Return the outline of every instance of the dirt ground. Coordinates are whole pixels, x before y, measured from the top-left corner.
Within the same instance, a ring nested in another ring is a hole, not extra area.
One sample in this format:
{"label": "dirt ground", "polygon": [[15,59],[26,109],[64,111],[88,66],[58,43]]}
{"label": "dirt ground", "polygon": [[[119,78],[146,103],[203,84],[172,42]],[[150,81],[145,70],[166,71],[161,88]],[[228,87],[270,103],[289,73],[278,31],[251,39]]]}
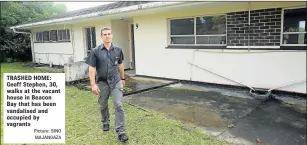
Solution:
{"label": "dirt ground", "polygon": [[[265,101],[255,99],[246,91],[195,85],[191,84],[177,84],[131,95],[125,98],[126,102],[144,109],[161,113],[168,117],[184,122],[192,124],[200,128],[204,129],[204,131],[210,134],[237,144],[255,144],[257,138],[262,139],[262,144],[274,144],[283,145],[306,144],[306,140],[305,136],[306,132],[306,113],[299,112],[297,108],[306,108],[306,106],[299,106],[295,104],[291,104],[275,99]],[[296,102],[305,102],[303,100]],[[282,100],[286,100],[284,96]]]}

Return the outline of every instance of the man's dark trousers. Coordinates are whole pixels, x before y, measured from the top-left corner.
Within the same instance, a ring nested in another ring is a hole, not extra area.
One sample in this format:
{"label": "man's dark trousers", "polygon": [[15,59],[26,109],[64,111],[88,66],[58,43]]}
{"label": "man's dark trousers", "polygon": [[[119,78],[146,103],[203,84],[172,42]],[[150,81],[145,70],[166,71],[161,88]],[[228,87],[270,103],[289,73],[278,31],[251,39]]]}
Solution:
{"label": "man's dark trousers", "polygon": [[123,97],[123,86],[122,81],[117,82],[114,88],[111,88],[109,84],[105,81],[98,81],[97,84],[100,90],[99,99],[98,97],[98,102],[100,106],[101,118],[102,116],[101,120],[104,125],[110,123],[109,116],[110,118],[108,104],[109,96],[113,97],[113,102],[115,109],[115,130],[118,134],[119,135],[123,133],[125,133],[125,114],[122,103]]}

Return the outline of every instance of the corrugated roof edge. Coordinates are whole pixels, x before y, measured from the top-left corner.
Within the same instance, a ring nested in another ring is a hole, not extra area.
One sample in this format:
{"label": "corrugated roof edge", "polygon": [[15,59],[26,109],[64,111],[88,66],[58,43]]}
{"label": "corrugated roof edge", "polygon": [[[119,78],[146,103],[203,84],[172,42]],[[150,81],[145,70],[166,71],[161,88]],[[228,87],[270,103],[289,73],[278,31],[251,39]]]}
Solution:
{"label": "corrugated roof edge", "polygon": [[[182,1],[180,2],[157,2],[151,1],[149,2],[141,3],[123,7],[114,8],[112,9],[95,12],[91,12],[86,14],[83,14],[75,16],[69,16],[61,18],[55,18],[50,20],[46,20],[32,23],[24,24],[19,25],[10,27],[10,29],[13,29],[38,25],[48,24],[58,22],[73,20],[82,19],[98,16],[101,16],[106,14],[108,15],[118,13],[126,12],[134,10],[138,10],[143,9],[152,8],[170,5],[183,3],[187,3]],[[149,5],[147,4],[152,3]],[[114,11],[117,10],[119,11]]]}
{"label": "corrugated roof edge", "polygon": [[64,18],[81,15],[88,14],[95,12],[100,12],[114,9],[119,8],[125,7],[142,4],[154,2],[156,1],[121,1],[117,2],[114,2],[109,4],[101,5],[93,7],[80,9],[79,10],[71,11],[65,13],[50,17],[36,20],[23,23],[18,25],[23,25],[33,23],[50,20],[62,18]]}

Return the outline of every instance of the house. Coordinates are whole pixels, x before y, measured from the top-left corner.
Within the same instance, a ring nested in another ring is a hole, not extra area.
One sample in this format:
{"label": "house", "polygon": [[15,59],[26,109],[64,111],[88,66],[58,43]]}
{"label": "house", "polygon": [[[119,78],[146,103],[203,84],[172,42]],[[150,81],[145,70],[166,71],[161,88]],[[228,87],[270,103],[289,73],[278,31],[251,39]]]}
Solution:
{"label": "house", "polygon": [[306,23],[307,13],[306,2],[279,2],[275,1],[267,2],[262,1],[244,2],[165,2],[116,2],[106,5],[71,12],[41,21],[10,27],[17,33],[22,30],[30,30],[33,58],[33,62],[50,63],[61,65],[70,61],[83,61],[91,48],[101,44],[100,31],[104,26],[112,28],[114,36],[114,43],[118,46],[123,48],[125,59],[124,63],[126,69],[135,69],[137,75],[193,81],[220,84],[240,86],[240,83],[251,87],[271,89],[306,94],[306,47],[307,42]]}

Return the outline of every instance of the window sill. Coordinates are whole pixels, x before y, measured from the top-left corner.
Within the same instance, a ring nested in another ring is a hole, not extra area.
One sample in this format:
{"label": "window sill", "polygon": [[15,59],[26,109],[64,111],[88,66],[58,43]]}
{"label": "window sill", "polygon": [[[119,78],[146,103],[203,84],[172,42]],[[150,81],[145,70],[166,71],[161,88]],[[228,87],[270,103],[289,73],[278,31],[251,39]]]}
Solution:
{"label": "window sill", "polygon": [[43,41],[41,42],[33,42],[36,43],[68,43],[72,41]]}
{"label": "window sill", "polygon": [[[235,47],[237,46],[232,46],[231,48],[226,46],[199,46],[183,45],[168,45],[168,46],[164,48],[169,49],[220,49],[237,50],[248,50],[247,46],[246,45],[243,49],[242,46]],[[290,45],[285,46],[281,45],[282,46],[277,46],[280,48],[269,48],[273,46],[267,46],[267,49],[265,46],[261,46],[261,48],[250,48],[250,50],[282,50],[307,50],[307,46],[288,46]]]}
{"label": "window sill", "polygon": [[282,50],[307,50],[307,46],[297,46],[285,45],[281,45],[280,48]]}
{"label": "window sill", "polygon": [[184,45],[169,45],[165,48],[168,49],[226,49],[226,46],[198,46]]}

